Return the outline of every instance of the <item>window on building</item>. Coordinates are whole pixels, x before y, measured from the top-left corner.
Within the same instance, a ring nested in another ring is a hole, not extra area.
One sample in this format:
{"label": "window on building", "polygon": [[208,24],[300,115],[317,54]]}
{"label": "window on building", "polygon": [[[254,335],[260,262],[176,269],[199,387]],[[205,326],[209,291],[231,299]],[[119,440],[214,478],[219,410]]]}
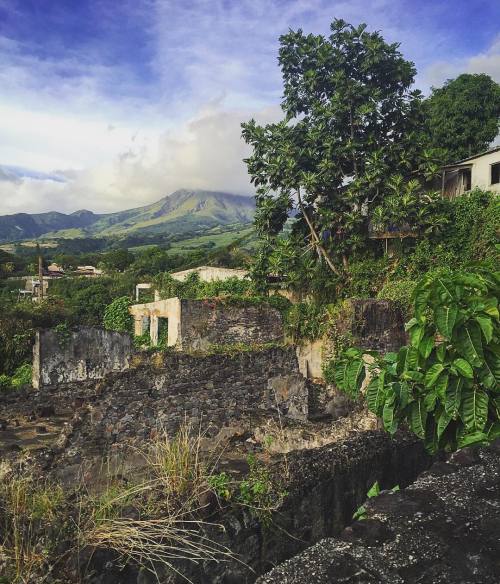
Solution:
{"label": "window on building", "polygon": [[500,162],[491,165],[491,184],[496,184],[500,183]]}

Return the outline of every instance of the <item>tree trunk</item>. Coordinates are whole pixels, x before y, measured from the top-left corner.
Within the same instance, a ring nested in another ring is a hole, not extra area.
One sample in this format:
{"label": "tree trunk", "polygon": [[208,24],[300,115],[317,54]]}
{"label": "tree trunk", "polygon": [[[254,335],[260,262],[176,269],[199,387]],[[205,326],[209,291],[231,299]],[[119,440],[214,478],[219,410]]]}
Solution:
{"label": "tree trunk", "polygon": [[336,268],[324,247],[322,245],[319,237],[310,219],[307,214],[303,205],[299,187],[297,192],[298,198],[299,207],[305,219],[310,231],[313,244],[320,253],[324,258],[326,262],[329,267],[337,276],[341,277],[341,272]]}

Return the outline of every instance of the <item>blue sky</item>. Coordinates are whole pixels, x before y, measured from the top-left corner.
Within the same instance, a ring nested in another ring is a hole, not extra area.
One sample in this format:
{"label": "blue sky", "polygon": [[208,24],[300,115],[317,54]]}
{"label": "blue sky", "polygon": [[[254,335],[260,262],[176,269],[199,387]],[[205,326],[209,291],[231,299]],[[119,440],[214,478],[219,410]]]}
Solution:
{"label": "blue sky", "polygon": [[277,64],[278,37],[289,28],[327,34],[330,21],[337,16],[355,24],[366,22],[370,29],[380,29],[387,40],[400,42],[403,54],[415,62],[419,73],[416,82],[423,91],[463,72],[487,72],[500,82],[500,3],[496,0],[419,1],[395,0],[0,0],[0,213],[56,209],[68,212],[83,207],[102,212],[150,202],[181,187],[221,189],[251,195],[251,190],[241,158],[247,153],[241,141],[239,123],[253,116],[262,122],[278,119],[281,90],[280,73]]}

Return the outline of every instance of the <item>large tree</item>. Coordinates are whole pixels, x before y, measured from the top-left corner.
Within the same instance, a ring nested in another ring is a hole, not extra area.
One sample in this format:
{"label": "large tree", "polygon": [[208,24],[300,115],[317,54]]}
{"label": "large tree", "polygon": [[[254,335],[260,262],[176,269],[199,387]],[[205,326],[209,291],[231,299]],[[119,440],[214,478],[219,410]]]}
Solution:
{"label": "large tree", "polygon": [[366,243],[368,217],[372,208],[380,204],[388,191],[387,182],[395,174],[410,178],[421,150],[423,121],[420,92],[412,89],[415,72],[414,64],[404,59],[397,44],[387,44],[378,32],[368,32],[365,25],[354,27],[341,20],[334,20],[329,37],[291,31],[280,38],[279,61],[284,82],[283,120],[277,123],[260,126],[253,120],[243,124],[243,137],[253,150],[252,155],[245,161],[257,193],[256,227],[267,243],[267,249],[272,249],[272,238],[280,233],[292,209],[296,208],[295,236],[300,245],[314,249],[318,261],[327,265],[338,277],[342,277],[349,256]]}
{"label": "large tree", "polygon": [[449,80],[440,88],[433,88],[430,96],[425,102],[428,130],[432,147],[443,149],[443,160],[448,163],[460,160],[485,150],[498,134],[500,129],[500,85],[485,74],[462,74],[453,80]]}

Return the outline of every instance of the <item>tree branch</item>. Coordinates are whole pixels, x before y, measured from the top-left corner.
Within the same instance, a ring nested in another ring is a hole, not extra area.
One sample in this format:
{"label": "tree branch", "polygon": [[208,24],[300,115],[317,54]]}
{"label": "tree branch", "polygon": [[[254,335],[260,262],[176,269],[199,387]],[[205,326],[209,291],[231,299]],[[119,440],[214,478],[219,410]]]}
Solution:
{"label": "tree branch", "polygon": [[336,267],[333,263],[327,252],[321,244],[320,239],[310,219],[307,214],[303,205],[301,196],[300,192],[300,188],[298,188],[297,191],[299,207],[303,215],[310,230],[313,245],[320,251],[324,258],[327,264],[330,268],[337,276],[341,277],[341,273]]}

